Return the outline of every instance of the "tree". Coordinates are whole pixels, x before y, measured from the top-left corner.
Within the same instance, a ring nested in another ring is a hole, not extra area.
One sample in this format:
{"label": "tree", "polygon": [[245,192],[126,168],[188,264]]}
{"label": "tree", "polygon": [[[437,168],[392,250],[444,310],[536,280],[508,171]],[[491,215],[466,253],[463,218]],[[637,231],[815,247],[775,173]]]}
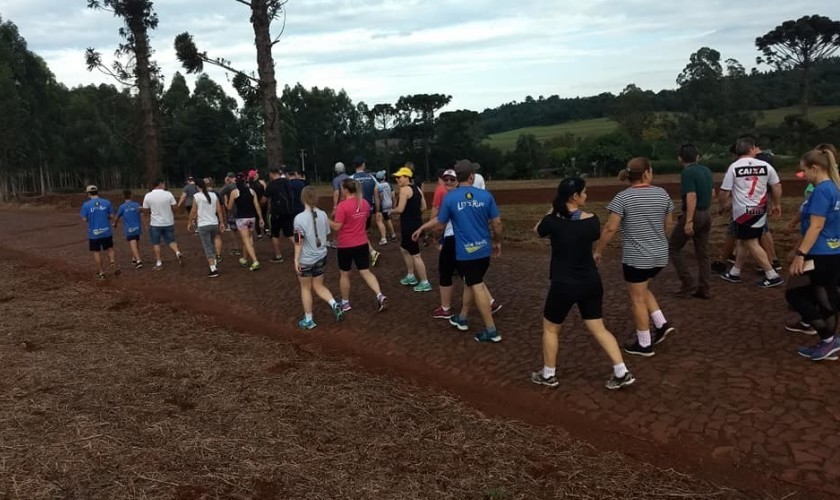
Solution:
{"label": "tree", "polygon": [[707,114],[713,115],[725,111],[722,106],[722,88],[723,72],[721,64],[721,56],[718,51],[707,47],[703,47],[690,56],[690,61],[677,78],[677,82],[685,100],[684,106],[696,120]]}
{"label": "tree", "polygon": [[[288,0],[234,0],[247,6],[251,9],[250,21],[253,27],[257,52],[258,77],[233,68],[228,60],[221,58],[210,58],[206,53],[198,50],[191,35],[185,32],[175,38],[175,47],[177,56],[189,74],[203,71],[203,64],[208,63],[235,73],[233,84],[247,105],[255,100],[260,103],[263,117],[266,152],[268,167],[281,167],[283,163],[282,122],[282,115],[277,97],[277,86],[272,49],[278,42],[285,26],[285,5]],[[277,36],[272,38],[270,30],[272,22],[283,18],[283,26]]]}
{"label": "tree", "polygon": [[[97,69],[113,77],[123,84],[137,87],[143,118],[144,143],[146,179],[150,182],[161,175],[158,133],[155,117],[156,106],[154,91],[153,78],[159,71],[155,63],[150,60],[151,50],[148,32],[158,26],[158,19],[153,10],[153,2],[149,0],[88,0],[88,8],[108,11],[122,19],[125,26],[118,31],[124,40],[115,52],[115,60],[110,67],[103,64],[101,54],[91,47],[86,50],[86,63],[89,71]],[[129,56],[129,62],[123,64],[119,59],[123,56]]]}
{"label": "tree", "polygon": [[404,139],[409,155],[415,154],[415,139],[421,139],[425,161],[425,171],[426,179],[430,178],[430,167],[429,160],[431,144],[434,138],[435,113],[451,101],[451,96],[442,94],[414,94],[416,95],[401,96],[395,105],[396,115],[396,123],[395,132]]}
{"label": "tree", "polygon": [[644,131],[652,125],[655,120],[655,116],[653,112],[653,93],[649,91],[643,91],[634,84],[629,84],[621,93],[617,98],[613,110],[612,117],[629,136],[632,140],[638,143],[642,142]]}
{"label": "tree", "polygon": [[788,20],[754,41],[763,55],[757,58],[758,63],[765,63],[779,70],[801,69],[801,109],[804,116],[808,113],[811,71],[815,63],[828,58],[840,48],[840,21],[835,21],[823,16],[813,15],[800,17],[796,21]]}

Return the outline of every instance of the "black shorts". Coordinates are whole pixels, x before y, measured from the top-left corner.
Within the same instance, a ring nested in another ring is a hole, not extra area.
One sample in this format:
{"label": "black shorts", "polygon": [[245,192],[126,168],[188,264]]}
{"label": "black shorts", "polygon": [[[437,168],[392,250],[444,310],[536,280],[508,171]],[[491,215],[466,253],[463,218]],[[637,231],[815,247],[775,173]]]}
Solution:
{"label": "black shorts", "polygon": [[283,236],[288,238],[292,236],[294,232],[293,230],[294,216],[290,214],[272,214],[270,218],[270,222],[271,238],[279,238],[282,230]]}
{"label": "black shorts", "polygon": [[489,268],[490,262],[490,257],[471,260],[456,260],[455,267],[457,271],[464,279],[466,286],[472,286],[483,283],[484,276]]}
{"label": "black shorts", "polygon": [[663,269],[663,267],[657,267],[646,269],[640,269],[624,264],[623,265],[624,282],[633,283],[643,283],[657,276]]}
{"label": "black shorts", "polygon": [[602,318],[603,287],[600,281],[589,284],[573,286],[552,282],[545,303],[543,317],[553,324],[562,324],[573,306],[577,304],[582,320],[593,320]]}
{"label": "black shorts", "polygon": [[456,259],[455,236],[450,236],[444,238],[439,256],[439,286],[444,287],[449,287],[453,285],[453,277],[456,272]]}
{"label": "black shorts", "polygon": [[113,236],[103,238],[91,239],[89,241],[89,251],[95,252],[107,250],[113,247]]}
{"label": "black shorts", "polygon": [[420,254],[420,248],[419,243],[413,240],[412,237],[413,233],[421,226],[418,225],[410,225],[406,226],[401,226],[401,240],[400,247],[406,251],[412,256]]}
{"label": "black shorts", "polygon": [[751,224],[736,224],[736,233],[735,235],[738,240],[748,240],[761,238],[765,231],[766,225],[756,228],[751,226]]}
{"label": "black shorts", "polygon": [[386,212],[382,212],[383,221],[390,221],[391,219],[390,211]]}
{"label": "black shorts", "polygon": [[373,217],[374,219],[375,215],[374,211],[371,211],[370,216],[366,219],[366,223],[365,224],[366,230],[369,230],[371,228]]}
{"label": "black shorts", "polygon": [[364,244],[356,247],[344,248],[337,248],[337,254],[338,264],[341,271],[347,272],[351,270],[353,263],[359,271],[365,270],[370,268],[370,257],[368,244]]}
{"label": "black shorts", "polygon": [[309,278],[315,278],[323,276],[325,274],[326,262],[326,257],[320,260],[313,264],[308,265],[300,264],[300,277]]}
{"label": "black shorts", "polygon": [[134,235],[132,235],[126,236],[126,241],[139,241],[140,239],[140,235],[138,234]]}

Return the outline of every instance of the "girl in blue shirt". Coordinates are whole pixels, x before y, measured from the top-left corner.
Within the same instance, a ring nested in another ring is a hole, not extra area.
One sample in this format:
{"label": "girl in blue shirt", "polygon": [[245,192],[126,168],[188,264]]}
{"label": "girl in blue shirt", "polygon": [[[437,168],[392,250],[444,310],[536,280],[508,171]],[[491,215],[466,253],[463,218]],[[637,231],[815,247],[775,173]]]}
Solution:
{"label": "girl in blue shirt", "polygon": [[800,348],[798,354],[815,361],[835,359],[840,351],[840,336],[835,335],[840,309],[840,242],[840,183],[835,156],[829,149],[811,151],[802,156],[800,167],[806,179],[816,187],[801,207],[801,229],[803,237],[795,251],[795,256],[790,267],[790,274],[794,276],[805,274],[809,279],[805,286],[788,289],[786,297],[791,306],[799,312],[804,322],[811,324],[820,336],[820,342],[813,346]]}

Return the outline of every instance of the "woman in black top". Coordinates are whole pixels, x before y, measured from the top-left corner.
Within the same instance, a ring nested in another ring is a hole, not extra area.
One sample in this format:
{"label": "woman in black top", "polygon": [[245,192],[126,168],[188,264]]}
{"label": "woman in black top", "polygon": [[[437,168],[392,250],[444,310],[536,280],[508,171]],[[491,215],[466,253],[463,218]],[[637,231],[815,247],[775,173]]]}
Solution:
{"label": "woman in black top", "polygon": [[544,365],[543,370],[531,373],[531,382],[555,388],[559,383],[555,375],[559,336],[562,324],[572,307],[576,304],[586,327],[608,355],[613,365],[613,375],[606,383],[606,389],[615,390],[632,384],[635,379],[625,366],[616,338],[605,328],[602,317],[602,306],[603,290],[601,278],[592,254],[592,244],[600,238],[600,224],[596,215],[581,210],[587,198],[584,180],[579,178],[566,178],[559,184],[552,208],[535,227],[535,232],[541,237],[550,237],[551,243],[550,287],[544,308],[543,331],[543,347]]}
{"label": "woman in black top", "polygon": [[412,286],[415,292],[426,292],[431,291],[432,287],[427,278],[426,268],[421,256],[419,243],[412,239],[412,234],[423,225],[422,213],[426,208],[426,203],[423,195],[419,188],[411,183],[413,173],[410,169],[403,167],[394,174],[399,186],[397,207],[393,208],[391,213],[400,216],[401,244],[400,248],[406,265],[407,273],[405,277],[401,279],[400,283],[405,286]]}
{"label": "woman in black top", "polygon": [[239,233],[242,239],[243,247],[247,256],[251,258],[252,263],[249,268],[247,259],[243,256],[239,260],[240,265],[247,267],[252,271],[260,270],[260,264],[255,253],[251,232],[257,227],[264,228],[263,214],[256,195],[255,191],[246,184],[246,178],[244,173],[237,173],[236,178],[236,188],[231,192],[226,205],[230,214],[236,206],[236,217],[235,222]]}

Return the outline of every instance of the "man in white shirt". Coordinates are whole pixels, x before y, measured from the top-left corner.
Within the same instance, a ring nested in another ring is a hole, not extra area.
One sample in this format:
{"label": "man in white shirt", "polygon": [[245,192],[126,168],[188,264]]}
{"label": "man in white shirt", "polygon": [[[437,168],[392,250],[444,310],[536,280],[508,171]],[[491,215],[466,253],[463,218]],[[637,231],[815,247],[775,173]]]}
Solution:
{"label": "man in white shirt", "polygon": [[486,190],[486,185],[484,177],[478,172],[481,168],[480,164],[476,162],[472,162],[472,165],[475,172],[474,175],[475,179],[473,183],[473,187],[478,188],[476,189]]}
{"label": "man in white shirt", "polygon": [[145,195],[142,206],[144,211],[150,212],[150,239],[153,245],[156,263],[153,269],[157,271],[162,269],[161,253],[160,244],[161,238],[174,251],[179,264],[183,264],[183,258],[175,240],[175,231],[174,226],[175,222],[174,213],[172,207],[178,204],[171,192],[165,189],[165,182],[161,179],[156,179],[153,184],[154,189]]}
{"label": "man in white shirt", "polygon": [[773,267],[760,242],[767,220],[768,195],[772,195],[772,207],[769,215],[775,219],[781,217],[781,186],[778,174],[769,163],[754,158],[759,151],[753,136],[742,136],[737,140],[735,150],[739,158],[728,168],[720,189],[719,200],[720,207],[725,207],[731,195],[732,211],[732,219],[736,224],[736,262],[729,271],[720,275],[722,279],[735,283],[741,283],[741,270],[747,252],[750,253],[765,273],[765,278],[758,281],[758,285],[765,288],[781,285],[784,281]]}

